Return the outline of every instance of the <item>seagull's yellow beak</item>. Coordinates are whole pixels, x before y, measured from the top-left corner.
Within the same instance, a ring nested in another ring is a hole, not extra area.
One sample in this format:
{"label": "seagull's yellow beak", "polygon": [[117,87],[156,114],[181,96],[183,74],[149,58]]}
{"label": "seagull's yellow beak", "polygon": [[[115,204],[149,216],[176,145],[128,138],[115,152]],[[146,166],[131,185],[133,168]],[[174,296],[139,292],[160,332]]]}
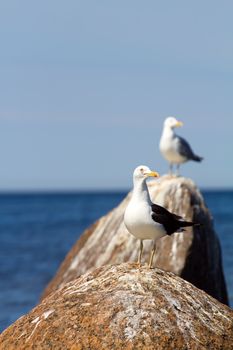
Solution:
{"label": "seagull's yellow beak", "polygon": [[152,171],[150,172],[145,174],[147,178],[148,177],[159,177],[159,173],[155,172],[156,171]]}
{"label": "seagull's yellow beak", "polygon": [[183,122],[179,121],[178,120],[175,126],[178,127],[179,127],[183,126]]}

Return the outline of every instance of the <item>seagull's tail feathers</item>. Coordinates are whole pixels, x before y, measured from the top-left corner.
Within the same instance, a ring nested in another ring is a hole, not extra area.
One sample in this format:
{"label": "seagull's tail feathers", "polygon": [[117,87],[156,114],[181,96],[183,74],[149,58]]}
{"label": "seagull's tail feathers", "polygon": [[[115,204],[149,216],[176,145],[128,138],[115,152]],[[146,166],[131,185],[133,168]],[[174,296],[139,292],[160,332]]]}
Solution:
{"label": "seagull's tail feathers", "polygon": [[184,227],[197,226],[202,226],[202,224],[193,222],[183,221],[179,220],[181,221],[178,221],[179,225],[179,229],[180,227],[181,231],[184,231],[183,227],[184,229]]}
{"label": "seagull's tail feathers", "polygon": [[194,154],[192,160],[199,162],[201,162],[203,159],[203,157],[198,156]]}

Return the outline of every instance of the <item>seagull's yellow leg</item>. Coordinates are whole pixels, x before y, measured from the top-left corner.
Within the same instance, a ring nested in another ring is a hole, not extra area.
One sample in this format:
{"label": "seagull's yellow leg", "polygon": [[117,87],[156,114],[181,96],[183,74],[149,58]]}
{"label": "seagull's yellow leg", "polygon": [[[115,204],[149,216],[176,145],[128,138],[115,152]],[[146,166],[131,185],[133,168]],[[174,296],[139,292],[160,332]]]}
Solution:
{"label": "seagull's yellow leg", "polygon": [[153,260],[156,248],[156,245],[154,241],[153,247],[151,251],[151,253],[149,263],[149,268],[152,268]]}
{"label": "seagull's yellow leg", "polygon": [[138,264],[140,268],[141,266],[141,260],[143,249],[143,240],[140,240],[140,247],[138,259]]}

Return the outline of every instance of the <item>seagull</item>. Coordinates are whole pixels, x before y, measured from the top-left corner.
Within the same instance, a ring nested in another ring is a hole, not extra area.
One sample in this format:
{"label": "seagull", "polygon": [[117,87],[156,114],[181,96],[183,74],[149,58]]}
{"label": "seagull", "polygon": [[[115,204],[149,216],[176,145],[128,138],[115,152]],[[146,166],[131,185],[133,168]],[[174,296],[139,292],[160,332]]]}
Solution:
{"label": "seagull", "polygon": [[203,158],[196,155],[192,150],[190,146],[186,140],[179,136],[175,134],[174,129],[176,127],[180,127],[184,124],[173,117],[169,117],[165,119],[163,129],[162,135],[160,141],[159,147],[161,152],[164,157],[170,164],[169,169],[170,175],[172,172],[173,164],[177,164],[177,176],[179,173],[179,167],[181,163],[184,163],[190,160],[200,162]]}
{"label": "seagull", "polygon": [[149,263],[149,268],[151,268],[153,263],[153,259],[155,252],[156,244],[157,240],[167,235],[170,235],[175,232],[182,232],[184,227],[199,225],[192,222],[187,222],[181,217],[170,212],[162,206],[155,204],[151,201],[146,181],[147,177],[158,177],[159,175],[157,172],[151,171],[149,167],[142,165],[134,169],[133,178],[133,182],[134,184],[132,196],[124,214],[124,222],[127,229],[133,236],[140,240],[140,249],[138,259],[138,265],[141,266],[141,260],[143,249],[143,240],[153,240],[153,245],[150,256]]}

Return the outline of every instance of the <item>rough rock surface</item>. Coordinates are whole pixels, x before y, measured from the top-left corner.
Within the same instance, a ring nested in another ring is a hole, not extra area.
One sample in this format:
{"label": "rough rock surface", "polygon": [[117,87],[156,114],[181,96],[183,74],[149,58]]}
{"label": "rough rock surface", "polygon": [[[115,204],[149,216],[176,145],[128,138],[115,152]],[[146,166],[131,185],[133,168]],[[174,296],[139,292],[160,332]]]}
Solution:
{"label": "rough rock surface", "polygon": [[[222,268],[221,255],[221,251],[218,239],[214,231],[211,215],[205,205],[202,195],[195,185],[192,180],[181,177],[176,177],[164,176],[159,179],[149,183],[149,189],[151,197],[153,201],[164,206],[173,212],[184,217],[185,219],[197,222],[201,222],[204,226],[187,229],[185,232],[175,234],[161,239],[158,243],[154,261],[155,266],[167,271],[171,271],[189,281],[199,288],[203,290],[223,303],[228,304],[228,300]],[[130,199],[131,193],[129,193],[119,206],[103,217],[98,220],[94,225],[87,229],[73,247],[60,267],[56,275],[45,290],[43,297],[54,291],[73,279],[92,269],[108,264],[117,264],[129,261],[133,262],[137,260],[138,252],[138,243],[134,237],[127,231],[123,222],[123,217],[125,209]],[[148,261],[151,247],[151,241],[146,241],[143,256],[144,261]]]}
{"label": "rough rock surface", "polygon": [[193,285],[171,273],[156,269],[149,269],[145,266],[139,270],[136,264],[125,263],[117,266],[104,266],[79,278],[67,284],[61,289],[52,294],[27,315],[22,317],[0,335],[0,350],[49,349],[86,349],[98,350],[105,349],[125,349],[130,350],[140,349],[173,350],[232,349],[233,339],[233,311]]}

